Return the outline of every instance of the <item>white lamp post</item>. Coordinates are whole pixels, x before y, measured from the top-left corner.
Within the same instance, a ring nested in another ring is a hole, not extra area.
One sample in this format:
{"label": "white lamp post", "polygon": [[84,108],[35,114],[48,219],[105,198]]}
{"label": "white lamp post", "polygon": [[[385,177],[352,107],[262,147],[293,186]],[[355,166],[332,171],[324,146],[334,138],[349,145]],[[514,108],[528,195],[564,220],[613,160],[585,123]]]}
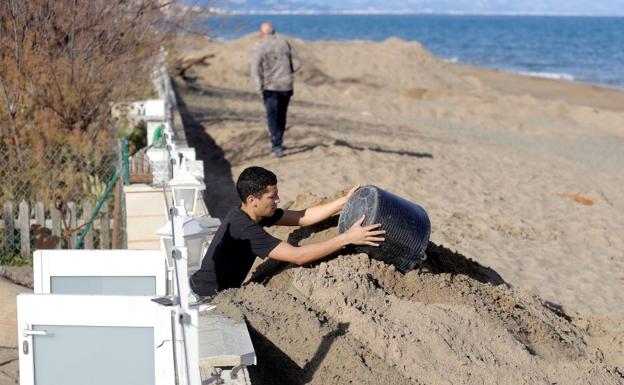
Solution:
{"label": "white lamp post", "polygon": [[[182,207],[179,207],[179,211],[182,215],[182,229],[181,229],[184,245],[187,249],[188,253],[188,271],[193,272],[200,268],[203,257],[209,244],[209,237],[215,233],[220,223],[219,219],[210,217],[201,219],[186,216]],[[161,238],[162,248],[163,246],[169,259],[173,248],[172,225],[170,220],[156,232]]]}
{"label": "white lamp post", "polygon": [[170,220],[162,228],[157,231],[161,237],[161,244],[165,247],[169,266],[170,286],[169,292],[174,306],[172,316],[177,319],[174,330],[179,331],[183,347],[183,353],[178,361],[185,370],[187,380],[182,382],[189,385],[201,385],[201,380],[199,371],[198,352],[198,308],[191,308],[192,294],[188,278],[192,264],[200,265],[203,252],[203,241],[211,228],[197,225],[198,220],[188,216],[183,206],[170,208]]}
{"label": "white lamp post", "polygon": [[196,204],[199,192],[205,190],[205,184],[196,179],[188,170],[186,166],[186,162],[182,161],[180,168],[174,178],[169,181],[169,185],[172,191],[175,206],[183,206],[188,214],[191,215],[195,214],[197,206]]}

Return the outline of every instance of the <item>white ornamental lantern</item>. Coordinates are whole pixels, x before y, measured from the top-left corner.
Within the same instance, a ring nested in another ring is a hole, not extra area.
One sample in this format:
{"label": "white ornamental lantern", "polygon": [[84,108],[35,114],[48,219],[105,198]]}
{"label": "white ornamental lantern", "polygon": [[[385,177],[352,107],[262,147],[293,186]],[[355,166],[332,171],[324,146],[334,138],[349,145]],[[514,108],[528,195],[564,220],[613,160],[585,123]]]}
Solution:
{"label": "white ornamental lantern", "polygon": [[187,168],[185,162],[183,162],[180,171],[178,171],[175,177],[169,181],[169,185],[172,191],[174,202],[174,206],[183,206],[188,214],[191,215],[195,214],[197,207],[196,203],[200,192],[201,191],[205,190],[205,184],[201,182],[190,173]]}
{"label": "white ornamental lantern", "polygon": [[[213,235],[220,224],[220,220],[213,218],[209,218],[202,220],[192,217],[184,217],[182,224],[182,234],[184,241],[184,245],[187,249],[188,255],[188,271],[191,272],[198,270],[201,266],[202,259],[209,245],[209,238]],[[170,260],[173,247],[172,227],[170,219],[164,226],[157,230],[157,234],[161,237],[161,242],[166,252],[168,260]]]}

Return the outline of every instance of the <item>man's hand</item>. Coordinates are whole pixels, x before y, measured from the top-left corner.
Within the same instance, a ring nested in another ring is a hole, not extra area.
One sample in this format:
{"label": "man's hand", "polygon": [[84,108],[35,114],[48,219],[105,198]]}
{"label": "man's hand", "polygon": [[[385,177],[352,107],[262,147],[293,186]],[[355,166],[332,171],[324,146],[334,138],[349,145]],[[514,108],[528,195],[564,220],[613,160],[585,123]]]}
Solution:
{"label": "man's hand", "polygon": [[378,245],[386,239],[380,235],[386,234],[384,230],[378,230],[381,224],[377,224],[366,226],[361,226],[365,218],[364,214],[357,222],[352,225],[350,229],[345,232],[325,241],[299,246],[293,246],[283,241],[269,253],[267,257],[280,261],[292,263],[298,265],[303,265],[323,258],[341,249],[349,244],[357,245],[380,246]]}
{"label": "man's hand", "polygon": [[363,216],[351,226],[344,234],[348,243],[355,245],[365,245],[377,247],[378,245],[386,239],[379,236],[387,233],[383,230],[375,230],[380,228],[381,224],[376,224],[365,226],[361,226],[365,218],[365,215],[361,215]]}
{"label": "man's hand", "polygon": [[343,207],[347,201],[361,185],[356,185],[347,192],[347,194],[328,203],[314,206],[304,210],[296,211],[286,210],[283,216],[276,224],[284,226],[309,226],[320,222],[339,212]]}
{"label": "man's hand", "polygon": [[348,200],[355,192],[356,191],[362,186],[358,184],[359,185],[354,186],[345,196],[346,200]]}
{"label": "man's hand", "polygon": [[339,204],[338,210],[342,209],[342,208],[347,202],[350,198],[361,186],[360,183],[349,190],[345,195],[335,201]]}

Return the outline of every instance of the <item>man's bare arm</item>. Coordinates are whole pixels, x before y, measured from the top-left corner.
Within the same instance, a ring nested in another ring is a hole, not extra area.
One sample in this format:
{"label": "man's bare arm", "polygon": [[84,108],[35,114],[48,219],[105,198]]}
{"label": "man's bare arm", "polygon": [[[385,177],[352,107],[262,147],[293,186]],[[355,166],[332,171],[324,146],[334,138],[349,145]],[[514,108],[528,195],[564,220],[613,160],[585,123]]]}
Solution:
{"label": "man's bare arm", "polygon": [[281,218],[276,223],[277,225],[286,226],[309,226],[320,222],[339,212],[352,194],[359,188],[359,185],[352,188],[346,195],[331,202],[311,207],[304,210],[295,211],[293,210],[286,210]]}
{"label": "man's bare arm", "polygon": [[298,265],[303,265],[323,258],[333,253],[350,244],[358,245],[379,246],[379,243],[385,241],[383,235],[385,231],[379,230],[380,224],[376,224],[367,226],[360,226],[364,220],[364,215],[347,231],[333,238],[325,241],[302,246],[293,246],[283,241],[268,254],[269,258]]}

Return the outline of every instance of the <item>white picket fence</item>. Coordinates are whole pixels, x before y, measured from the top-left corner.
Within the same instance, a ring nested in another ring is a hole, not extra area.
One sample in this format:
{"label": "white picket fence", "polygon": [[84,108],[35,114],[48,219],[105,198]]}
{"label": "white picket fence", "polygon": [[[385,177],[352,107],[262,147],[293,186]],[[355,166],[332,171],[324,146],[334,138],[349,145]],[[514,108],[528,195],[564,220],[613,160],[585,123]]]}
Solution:
{"label": "white picket fence", "polygon": [[[0,225],[1,236],[0,249],[18,251],[21,256],[27,259],[31,258],[32,252],[31,245],[41,249],[60,248],[74,248],[85,226],[93,213],[93,204],[86,202],[79,207],[75,202],[68,202],[66,206],[65,215],[59,210],[53,207],[48,210],[50,217],[45,217],[46,211],[43,202],[37,202],[32,209],[27,202],[22,201],[18,206],[11,202],[4,202]],[[111,236],[114,223],[110,216],[108,202],[101,209],[100,214],[85,237],[81,248],[88,249],[93,249],[96,241],[100,249],[111,249]]]}

